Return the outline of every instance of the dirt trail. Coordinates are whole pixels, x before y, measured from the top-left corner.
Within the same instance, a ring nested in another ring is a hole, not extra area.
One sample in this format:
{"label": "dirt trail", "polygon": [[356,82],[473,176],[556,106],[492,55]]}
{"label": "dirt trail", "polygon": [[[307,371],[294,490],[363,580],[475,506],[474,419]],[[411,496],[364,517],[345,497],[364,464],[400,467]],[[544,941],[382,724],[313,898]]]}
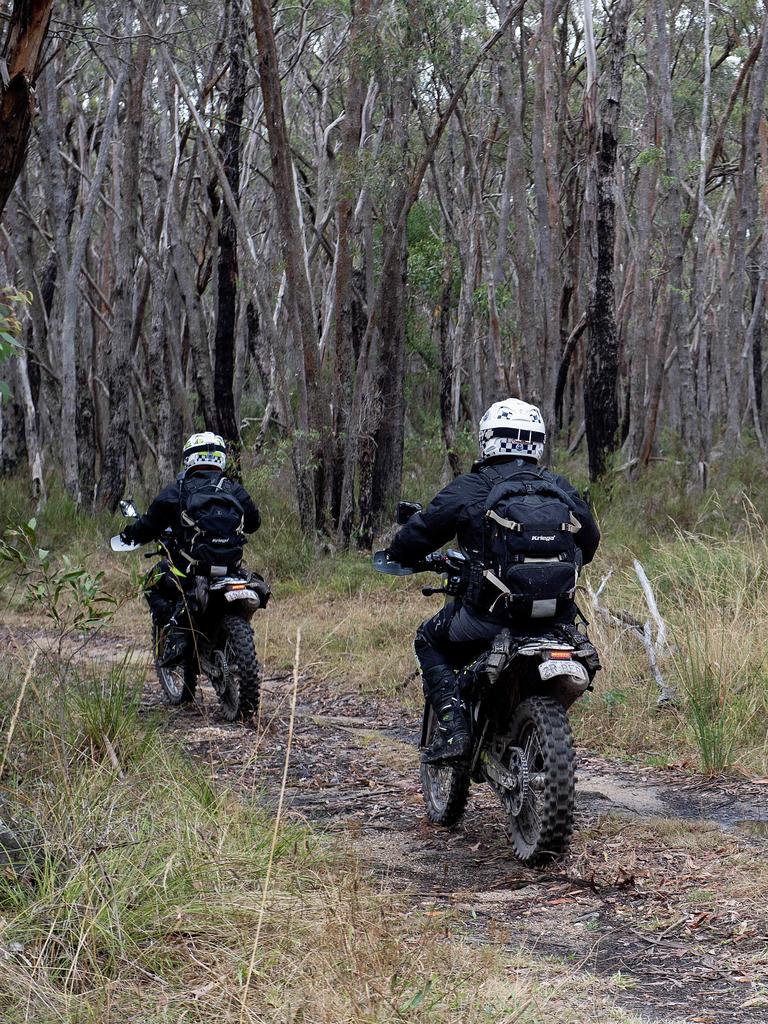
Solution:
{"label": "dirt trail", "polygon": [[[617,1002],[649,1020],[703,1024],[768,1021],[768,1001],[760,981],[768,972],[768,912],[749,895],[740,903],[719,899],[718,875],[731,860],[764,859],[768,849],[768,794],[766,788],[740,781],[707,783],[685,773],[632,769],[579,752],[578,834],[569,860],[547,871],[533,871],[516,864],[505,836],[501,811],[487,786],[474,787],[466,817],[453,832],[430,826],[422,811],[415,750],[418,732],[414,716],[397,706],[331,690],[311,680],[301,680],[286,794],[288,812],[327,830],[347,834],[360,857],[385,886],[407,893],[416,903],[431,908],[450,908],[470,938],[524,948],[533,957],[566,958],[568,967],[626,979]],[[277,792],[284,762],[291,680],[288,674],[265,681],[262,716],[257,728],[230,725],[219,720],[212,692],[204,689],[201,706],[170,713],[171,728],[182,733],[187,748],[210,763],[218,776],[242,788],[264,787],[271,798]],[[149,682],[145,697],[148,707],[161,704],[155,683]],[[635,838],[641,826],[645,837],[639,847]],[[659,843],[654,850],[654,827],[659,826]]]}
{"label": "dirt trail", "polygon": [[[496,943],[552,965],[552,977],[577,969],[612,978],[616,1003],[648,1020],[672,1024],[768,1023],[768,921],[766,875],[750,880],[768,853],[768,787],[737,780],[708,782],[685,772],[627,767],[579,750],[576,835],[572,853],[564,863],[542,871],[527,870],[514,860],[504,833],[502,811],[487,786],[474,786],[465,818],[452,832],[432,826],[423,815],[415,750],[419,722],[401,706],[342,692],[311,679],[300,680],[286,797],[287,813],[348,838],[358,856],[385,887],[403,892],[417,905],[452,912],[452,929],[462,929],[471,941]],[[145,709],[159,709],[189,751],[210,763],[215,774],[235,787],[276,798],[283,773],[292,681],[289,673],[265,679],[261,715],[254,727],[227,723],[220,719],[213,690],[203,687],[193,708],[169,709],[151,672],[142,699]],[[123,657],[135,640],[105,636],[88,655],[102,663]]]}

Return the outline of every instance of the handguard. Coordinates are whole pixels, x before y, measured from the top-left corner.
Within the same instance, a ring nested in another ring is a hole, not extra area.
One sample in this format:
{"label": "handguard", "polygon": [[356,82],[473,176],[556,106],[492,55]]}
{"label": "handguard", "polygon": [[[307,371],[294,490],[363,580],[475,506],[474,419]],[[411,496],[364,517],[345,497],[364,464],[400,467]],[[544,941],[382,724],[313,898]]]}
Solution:
{"label": "handguard", "polygon": [[396,576],[414,575],[415,570],[410,567],[404,566],[394,561],[389,559],[386,549],[374,553],[372,560],[373,565],[376,570],[385,574]]}
{"label": "handguard", "polygon": [[133,542],[127,543],[123,541],[119,535],[116,535],[111,538],[110,543],[111,550],[117,552],[124,552],[135,551],[143,545]]}

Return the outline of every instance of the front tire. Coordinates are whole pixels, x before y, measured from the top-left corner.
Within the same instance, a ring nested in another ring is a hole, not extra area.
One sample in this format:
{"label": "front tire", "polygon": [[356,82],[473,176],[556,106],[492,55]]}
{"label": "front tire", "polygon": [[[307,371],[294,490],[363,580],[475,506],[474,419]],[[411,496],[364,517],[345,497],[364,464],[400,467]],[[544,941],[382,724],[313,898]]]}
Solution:
{"label": "front tire", "polygon": [[197,683],[197,660],[193,652],[187,651],[182,662],[171,667],[164,667],[159,664],[164,652],[167,630],[153,622],[153,646],[156,674],[167,699],[171,705],[177,706],[192,702],[195,695]]}
{"label": "front tire", "polygon": [[[462,817],[466,808],[471,780],[468,766],[463,765],[455,767],[425,764],[421,762],[420,767],[420,780],[427,816],[433,823],[448,827],[455,825]],[[431,744],[437,725],[437,718],[430,706],[426,734],[427,747]]]}
{"label": "front tire", "polygon": [[562,857],[568,848],[573,830],[575,778],[575,755],[570,725],[565,711],[560,703],[551,698],[534,696],[521,703],[514,713],[509,732],[510,744],[522,750],[526,761],[528,778],[525,798],[518,814],[508,814],[508,830],[517,858],[526,865],[537,865]]}
{"label": "front tire", "polygon": [[250,623],[245,619],[235,616],[225,616],[221,623],[222,645],[227,665],[226,676],[219,694],[223,717],[228,721],[251,717],[258,712],[260,697],[260,666],[256,656],[253,633]]}

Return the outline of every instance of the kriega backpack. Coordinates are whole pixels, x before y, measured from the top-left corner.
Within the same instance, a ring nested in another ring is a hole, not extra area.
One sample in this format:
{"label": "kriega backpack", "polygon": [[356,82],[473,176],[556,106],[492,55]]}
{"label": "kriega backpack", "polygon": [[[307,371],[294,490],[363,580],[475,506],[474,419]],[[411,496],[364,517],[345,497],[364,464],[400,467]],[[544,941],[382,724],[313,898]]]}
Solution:
{"label": "kriega backpack", "polygon": [[582,526],[574,514],[576,506],[570,497],[534,466],[521,470],[512,477],[503,477],[490,466],[481,470],[493,484],[484,504],[482,562],[475,574],[474,603],[482,609],[496,615],[506,614],[513,618],[546,618],[556,616],[572,598],[583,559],[573,537]]}
{"label": "kriega backpack", "polygon": [[179,506],[183,535],[180,551],[195,575],[222,576],[235,571],[241,562],[245,540],[243,529],[244,512],[242,507],[233,494],[231,481],[220,475],[190,473],[181,479]]}

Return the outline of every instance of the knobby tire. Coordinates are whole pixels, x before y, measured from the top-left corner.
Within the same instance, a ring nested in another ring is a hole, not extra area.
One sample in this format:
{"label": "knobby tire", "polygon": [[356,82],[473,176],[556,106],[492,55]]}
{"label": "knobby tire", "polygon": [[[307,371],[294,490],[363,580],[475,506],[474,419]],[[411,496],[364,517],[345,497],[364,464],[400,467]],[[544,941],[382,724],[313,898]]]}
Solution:
{"label": "knobby tire", "polygon": [[525,749],[529,745],[529,787],[537,780],[541,788],[530,790],[518,815],[508,814],[508,833],[518,859],[528,865],[542,864],[561,857],[568,849],[573,830],[574,819],[575,755],[570,725],[565,711],[560,703],[549,697],[535,696],[523,701],[513,715],[509,733],[512,744]]}
{"label": "knobby tire", "polygon": [[[462,817],[467,805],[471,780],[468,766],[464,765],[456,767],[428,765],[420,763],[420,777],[422,793],[428,819],[434,823],[446,827],[454,826]],[[431,744],[436,726],[436,717],[430,707],[427,731],[427,747]]]}
{"label": "knobby tire", "polygon": [[224,692],[219,695],[223,717],[230,722],[240,718],[247,718],[257,713],[259,708],[261,676],[259,663],[256,656],[253,632],[249,621],[237,616],[224,616],[221,625],[229,669]]}

